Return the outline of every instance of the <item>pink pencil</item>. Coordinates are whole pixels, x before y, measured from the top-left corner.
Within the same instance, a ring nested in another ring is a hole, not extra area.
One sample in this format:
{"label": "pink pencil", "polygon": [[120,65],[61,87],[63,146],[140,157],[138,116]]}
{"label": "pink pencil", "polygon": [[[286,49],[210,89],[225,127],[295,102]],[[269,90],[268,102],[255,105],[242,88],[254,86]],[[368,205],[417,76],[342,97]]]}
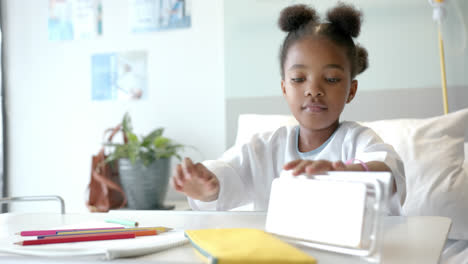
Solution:
{"label": "pink pencil", "polygon": [[78,229],[69,229],[49,230],[37,230],[27,231],[23,231],[19,233],[16,233],[16,235],[27,236],[37,236],[52,235],[56,235],[58,231],[59,232],[64,232],[71,231],[69,232],[79,231],[98,230],[116,229],[120,229],[123,227],[109,227],[107,228],[98,228]]}

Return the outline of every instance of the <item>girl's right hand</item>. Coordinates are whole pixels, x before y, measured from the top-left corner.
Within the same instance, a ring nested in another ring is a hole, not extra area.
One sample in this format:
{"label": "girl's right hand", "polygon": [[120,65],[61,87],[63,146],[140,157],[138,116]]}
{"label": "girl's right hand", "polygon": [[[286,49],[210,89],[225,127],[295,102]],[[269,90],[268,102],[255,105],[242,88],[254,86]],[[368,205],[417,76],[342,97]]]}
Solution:
{"label": "girl's right hand", "polygon": [[217,200],[220,189],[219,181],[214,173],[207,169],[203,164],[199,163],[193,164],[190,158],[185,158],[182,163],[177,165],[172,180],[175,190],[182,192],[193,199],[207,202]]}

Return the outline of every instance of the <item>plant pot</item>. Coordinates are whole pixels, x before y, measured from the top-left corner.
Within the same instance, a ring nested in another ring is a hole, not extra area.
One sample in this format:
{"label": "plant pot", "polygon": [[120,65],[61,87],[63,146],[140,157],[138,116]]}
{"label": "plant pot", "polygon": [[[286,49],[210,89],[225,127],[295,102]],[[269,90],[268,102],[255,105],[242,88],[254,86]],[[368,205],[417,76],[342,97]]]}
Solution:
{"label": "plant pot", "polygon": [[138,159],[133,165],[128,159],[119,159],[119,174],[122,187],[127,197],[127,208],[132,209],[144,210],[159,209],[164,209],[164,200],[167,192],[168,182],[170,177],[169,172],[169,167],[170,159],[159,159],[146,166]]}

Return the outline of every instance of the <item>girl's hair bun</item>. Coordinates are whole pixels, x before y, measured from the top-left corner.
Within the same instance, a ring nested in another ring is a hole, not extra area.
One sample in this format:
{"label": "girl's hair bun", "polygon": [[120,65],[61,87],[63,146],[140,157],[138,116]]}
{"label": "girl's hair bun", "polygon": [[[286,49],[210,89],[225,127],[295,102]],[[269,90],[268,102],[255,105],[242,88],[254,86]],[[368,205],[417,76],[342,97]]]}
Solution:
{"label": "girl's hair bun", "polygon": [[356,47],[356,74],[359,74],[363,72],[367,69],[369,65],[368,58],[368,53],[366,49],[361,46],[362,45],[357,44]]}
{"label": "girl's hair bun", "polygon": [[307,24],[310,22],[317,23],[319,19],[317,12],[313,9],[303,4],[289,6],[281,11],[280,16],[278,23],[280,29],[286,32],[290,32],[294,31],[298,29],[302,26]]}
{"label": "girl's hair bun", "polygon": [[354,38],[358,36],[360,32],[360,30],[362,19],[362,13],[358,9],[354,8],[354,6],[342,3],[339,3],[338,6],[332,9],[327,12],[327,18],[330,23],[338,29],[349,35]]}

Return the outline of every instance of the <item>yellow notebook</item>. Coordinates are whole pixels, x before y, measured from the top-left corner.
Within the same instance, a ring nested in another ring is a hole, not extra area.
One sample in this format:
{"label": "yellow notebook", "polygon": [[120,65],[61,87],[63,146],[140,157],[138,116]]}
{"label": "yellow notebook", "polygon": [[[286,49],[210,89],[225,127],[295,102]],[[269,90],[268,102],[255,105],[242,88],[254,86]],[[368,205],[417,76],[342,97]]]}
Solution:
{"label": "yellow notebook", "polygon": [[317,263],[314,258],[274,236],[258,229],[236,228],[230,229],[212,229],[186,230],[185,235],[190,241],[199,255],[203,257],[207,263],[216,264],[245,263],[243,264],[256,263],[268,263],[272,264],[279,263],[308,263],[313,264]]}

